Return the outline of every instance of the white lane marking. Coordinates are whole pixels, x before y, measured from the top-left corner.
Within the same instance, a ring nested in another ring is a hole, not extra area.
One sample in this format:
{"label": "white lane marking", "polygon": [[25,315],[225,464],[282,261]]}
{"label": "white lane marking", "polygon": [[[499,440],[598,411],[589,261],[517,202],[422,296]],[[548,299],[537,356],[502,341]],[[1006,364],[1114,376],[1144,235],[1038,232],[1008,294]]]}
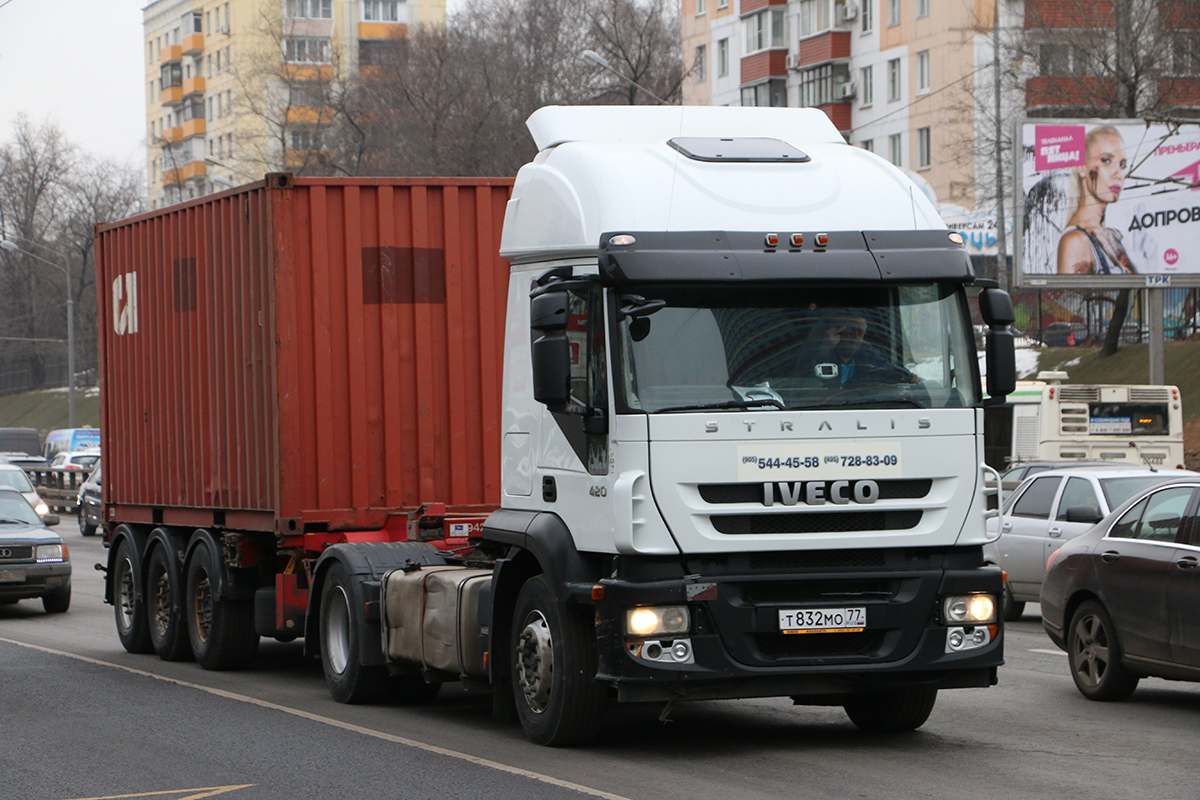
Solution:
{"label": "white lane marking", "polygon": [[625,797],[531,771],[414,740],[382,732],[269,702],[252,697],[238,694],[76,654],[0,637],[0,641],[97,665],[120,669],[132,674],[155,679],[208,693],[216,696],[265,708],[390,742],[457,759],[495,770],[531,779],[591,796],[611,800],[630,800]]}
{"label": "white lane marking", "polygon": [[[217,787],[205,787],[197,789],[160,791],[91,798],[82,798],[77,800],[127,800],[131,798],[141,798],[168,795],[187,795],[177,800],[200,800],[222,794],[255,786],[255,784],[238,785]],[[202,794],[193,794],[200,791]]]}
{"label": "white lane marking", "polygon": [[1032,648],[1034,649],[1029,649],[1029,652],[1053,655],[1065,656],[1068,654],[1065,652],[1060,650],[1042,649]]}

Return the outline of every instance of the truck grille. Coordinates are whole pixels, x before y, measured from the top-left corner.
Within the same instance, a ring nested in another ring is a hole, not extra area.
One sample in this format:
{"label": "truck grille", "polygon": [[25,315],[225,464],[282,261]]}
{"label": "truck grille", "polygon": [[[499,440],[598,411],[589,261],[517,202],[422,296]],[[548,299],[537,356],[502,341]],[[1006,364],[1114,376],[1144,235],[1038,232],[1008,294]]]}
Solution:
{"label": "truck grille", "polygon": [[711,521],[716,531],[726,534],[777,534],[828,533],[912,529],[920,523],[923,514],[922,510],[897,510],[893,511],[853,511],[849,512],[713,515]]}
{"label": "truck grille", "polygon": [[754,636],[755,647],[763,658],[773,661],[782,661],[790,659],[806,659],[845,656],[872,656],[878,653],[883,643],[885,631],[865,631],[860,633],[844,633],[788,635],[776,633],[759,633]]}
{"label": "truck grille", "polygon": [[0,546],[0,563],[28,562],[33,560],[33,545],[16,545],[14,546]]}
{"label": "truck grille", "polygon": [[[764,494],[763,483],[702,484],[698,487],[701,497],[707,504],[762,503]],[[883,480],[877,481],[880,493],[879,500],[910,499],[919,499],[927,496],[932,486],[932,479],[908,479],[904,480]]]}
{"label": "truck grille", "polygon": [[744,601],[753,604],[773,604],[782,606],[795,604],[861,601],[865,598],[873,600],[889,600],[895,596],[902,582],[876,578],[820,580],[748,582],[741,585],[741,594]]}
{"label": "truck grille", "polygon": [[749,556],[750,569],[761,570],[861,569],[867,569],[885,566],[885,552],[878,550],[864,549],[862,550],[826,550],[806,552],[800,551],[753,553]]}

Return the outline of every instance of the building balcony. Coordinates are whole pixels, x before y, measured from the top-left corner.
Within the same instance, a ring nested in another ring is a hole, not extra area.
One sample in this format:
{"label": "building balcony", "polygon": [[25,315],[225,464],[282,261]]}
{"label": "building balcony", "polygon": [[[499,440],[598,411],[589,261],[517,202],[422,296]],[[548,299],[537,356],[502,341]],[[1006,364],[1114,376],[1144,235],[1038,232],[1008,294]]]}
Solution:
{"label": "building balcony", "polygon": [[285,63],[281,68],[281,75],[285,80],[306,81],[333,81],[333,69],[331,65]]}
{"label": "building balcony", "polygon": [[1115,3],[1110,0],[1077,0],[1067,3],[1060,0],[1031,0],[1025,4],[1024,15],[1024,28],[1029,29],[1062,29],[1066,28],[1105,29],[1114,29],[1116,22]]}
{"label": "building balcony", "polygon": [[184,139],[182,127],[177,126],[177,127],[168,128],[163,131],[161,139],[162,143],[167,144],[171,144],[180,142]]}
{"label": "building balcony", "polygon": [[1108,107],[1115,92],[1115,81],[1108,77],[1080,75],[1057,75],[1053,76],[1040,76],[1026,80],[1026,108],[1042,107],[1088,109]]}
{"label": "building balcony", "polygon": [[169,170],[164,170],[162,174],[162,182],[164,186],[177,184],[182,180],[181,175],[182,170],[178,169],[173,169]]}
{"label": "building balcony", "polygon": [[407,38],[407,23],[401,22],[359,22],[357,31],[359,39],[375,40],[401,38]]}
{"label": "building balcony", "polygon": [[741,58],[740,83],[744,85],[770,77],[782,77],[787,75],[787,48],[779,48],[760,52]]}
{"label": "building balcony", "polygon": [[787,5],[787,0],[742,0],[739,10],[740,14],[744,16],[752,12],[774,5]]}
{"label": "building balcony", "polygon": [[206,88],[206,78],[200,74],[191,78],[188,78],[183,81],[182,90],[183,97],[195,94],[201,94],[205,92]]}
{"label": "building balcony", "polygon": [[847,31],[828,31],[799,41],[798,66],[802,68],[836,60],[847,59],[851,58],[851,33]]}
{"label": "building balcony", "polygon": [[293,124],[319,125],[331,122],[334,116],[333,109],[326,107],[291,107],[286,110],[286,123]]}
{"label": "building balcony", "polygon": [[193,33],[183,37],[182,50],[182,54],[191,56],[198,55],[204,50],[204,35],[201,33]]}
{"label": "building balcony", "polygon": [[206,134],[206,121],[202,118],[195,118],[193,119],[184,121],[182,128],[182,137],[185,138],[202,135]]}
{"label": "building balcony", "polygon": [[162,48],[160,61],[164,64],[175,61],[181,61],[183,53],[181,45],[169,45]]}
{"label": "building balcony", "polygon": [[297,150],[289,149],[285,151],[285,165],[289,167],[302,167],[321,166],[326,164],[328,152],[320,150]]}
{"label": "building balcony", "polygon": [[161,93],[161,104],[167,106],[177,106],[181,104],[183,99],[183,86],[169,86],[164,88]]}
{"label": "building balcony", "polygon": [[178,171],[180,175],[181,180],[204,177],[206,175],[207,165],[205,161],[201,160],[197,161],[193,161],[187,164]]}

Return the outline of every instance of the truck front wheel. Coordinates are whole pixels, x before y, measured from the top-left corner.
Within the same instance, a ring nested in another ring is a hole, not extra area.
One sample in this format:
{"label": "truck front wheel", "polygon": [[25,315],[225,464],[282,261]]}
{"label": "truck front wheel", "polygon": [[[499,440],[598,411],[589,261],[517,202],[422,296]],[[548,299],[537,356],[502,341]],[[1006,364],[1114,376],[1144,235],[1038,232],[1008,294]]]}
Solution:
{"label": "truck front wheel", "polygon": [[515,608],[511,645],[514,693],[518,717],[527,736],[536,743],[551,746],[584,745],[596,737],[603,719],[607,689],[595,679],[597,662],[593,617],[586,610],[558,603],[546,578],[540,574],[528,580],[519,592]]}
{"label": "truck front wheel", "polygon": [[135,654],[149,653],[153,651],[149,636],[144,596],[141,585],[140,563],[129,540],[122,537],[115,553],[113,580],[113,600],[115,621],[119,640],[126,651]]}
{"label": "truck front wheel", "polygon": [[208,542],[201,540],[192,550],[187,562],[184,616],[187,620],[188,637],[195,660],[207,670],[220,670],[246,666],[256,655],[259,638],[254,626],[253,601],[221,599],[218,594],[220,564]]}
{"label": "truck front wheel", "polygon": [[348,572],[342,563],[334,563],[326,574],[320,607],[320,637],[322,665],[328,687],[333,698],[340,703],[367,703],[382,700],[388,693],[391,678],[385,665],[364,665],[359,656],[363,633],[363,623],[351,610],[357,605],[350,602],[353,591]]}
{"label": "truck front wheel", "polygon": [[885,733],[915,730],[923,725],[931,714],[937,695],[937,689],[905,689],[857,695],[846,702],[844,708],[851,721],[862,730],[873,733]]}

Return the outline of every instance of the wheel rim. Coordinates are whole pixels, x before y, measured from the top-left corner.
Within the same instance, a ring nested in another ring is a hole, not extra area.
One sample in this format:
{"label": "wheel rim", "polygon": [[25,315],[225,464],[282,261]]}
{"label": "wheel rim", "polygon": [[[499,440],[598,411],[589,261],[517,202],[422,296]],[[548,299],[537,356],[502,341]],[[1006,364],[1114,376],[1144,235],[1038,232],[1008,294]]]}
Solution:
{"label": "wheel rim", "polygon": [[200,644],[206,643],[210,635],[212,620],[212,605],[211,584],[206,570],[200,569],[198,573],[193,599],[193,612],[195,627],[195,633]]}
{"label": "wheel rim", "polygon": [[344,673],[349,663],[350,649],[350,624],[349,601],[344,590],[340,585],[333,589],[334,595],[330,597],[325,622],[325,648],[331,668],[338,674]]}
{"label": "wheel rim", "polygon": [[168,574],[165,568],[157,567],[151,577],[151,617],[156,634],[160,637],[165,637],[169,626],[171,602],[170,597],[171,589]]}
{"label": "wheel rim", "polygon": [[131,629],[133,625],[135,598],[132,561],[128,558],[124,558],[120,563],[118,574],[119,595],[118,600],[118,609],[122,628],[126,630]]}
{"label": "wheel rim", "polygon": [[1089,688],[1097,688],[1102,682],[1111,662],[1111,652],[1108,633],[1098,615],[1094,614],[1085,614],[1077,620],[1074,627],[1074,645],[1071,652],[1072,667],[1078,679]]}
{"label": "wheel rim", "polygon": [[528,706],[534,713],[542,714],[548,706],[553,682],[553,644],[548,623],[540,611],[534,610],[528,616],[518,638],[516,650],[516,665],[519,684]]}

